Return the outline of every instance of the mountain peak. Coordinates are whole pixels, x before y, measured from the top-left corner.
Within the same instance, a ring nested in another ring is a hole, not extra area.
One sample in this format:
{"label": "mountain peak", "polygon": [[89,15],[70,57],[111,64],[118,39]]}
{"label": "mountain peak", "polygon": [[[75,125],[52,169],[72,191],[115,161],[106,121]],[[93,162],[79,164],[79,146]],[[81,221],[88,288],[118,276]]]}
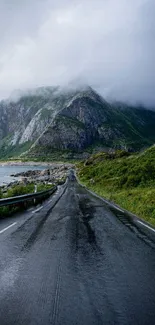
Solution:
{"label": "mountain peak", "polygon": [[147,110],[134,108],[126,105],[122,111],[121,105],[114,105],[107,102],[93,89],[89,86],[85,86],[77,89],[54,87],[40,87],[35,89],[31,89],[24,93],[20,92],[15,93],[21,96],[15,101],[4,101],[0,103],[0,152],[2,157],[16,153],[21,153],[28,149],[30,155],[42,155],[44,151],[46,155],[52,155],[53,151],[62,152],[84,152],[99,148],[113,148],[138,149],[153,144],[155,140],[154,123],[155,125],[155,112]]}

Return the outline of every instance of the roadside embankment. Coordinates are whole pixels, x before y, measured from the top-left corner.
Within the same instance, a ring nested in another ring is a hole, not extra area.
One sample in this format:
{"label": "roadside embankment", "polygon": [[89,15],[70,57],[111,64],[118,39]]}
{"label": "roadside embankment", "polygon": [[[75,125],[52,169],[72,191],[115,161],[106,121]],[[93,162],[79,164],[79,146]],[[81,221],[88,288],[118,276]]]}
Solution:
{"label": "roadside embankment", "polygon": [[83,161],[77,165],[78,176],[81,182],[96,193],[119,205],[123,208],[133,213],[153,225],[155,225],[155,147],[153,146],[142,153],[134,155],[122,151],[118,151],[110,154],[100,153],[90,157],[87,161]]}

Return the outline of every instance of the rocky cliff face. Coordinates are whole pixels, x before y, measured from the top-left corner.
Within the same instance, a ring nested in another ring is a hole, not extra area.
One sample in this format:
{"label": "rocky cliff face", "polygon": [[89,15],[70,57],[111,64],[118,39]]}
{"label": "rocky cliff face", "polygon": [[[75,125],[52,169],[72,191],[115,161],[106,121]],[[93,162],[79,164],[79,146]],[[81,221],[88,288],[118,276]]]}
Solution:
{"label": "rocky cliff face", "polygon": [[54,150],[63,152],[82,152],[87,150],[96,146],[105,147],[130,148],[140,148],[152,144],[155,140],[155,112],[139,108],[130,107],[126,105],[118,104],[110,104],[89,87],[85,89],[73,91],[62,91],[57,88],[48,87],[44,88],[39,88],[34,91],[30,91],[25,95],[20,96],[18,100],[14,101],[9,100],[0,102],[0,150],[1,158],[20,154],[26,151],[26,155],[33,156],[48,154]]}

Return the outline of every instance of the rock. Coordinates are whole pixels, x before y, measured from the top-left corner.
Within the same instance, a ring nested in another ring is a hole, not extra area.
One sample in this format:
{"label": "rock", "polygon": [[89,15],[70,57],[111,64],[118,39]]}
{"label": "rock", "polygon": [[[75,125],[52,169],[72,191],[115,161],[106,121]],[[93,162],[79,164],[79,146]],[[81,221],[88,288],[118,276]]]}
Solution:
{"label": "rock", "polygon": [[50,166],[50,168],[42,170],[29,170],[25,172],[15,174],[14,177],[22,177],[21,182],[25,184],[29,183],[30,182],[48,182],[57,183],[59,180],[59,182],[65,178],[66,178],[67,175],[69,170],[72,166],[73,169],[73,165],[69,164],[54,164]]}
{"label": "rock", "polygon": [[19,176],[26,177],[34,177],[32,178],[37,177],[39,176],[41,171],[39,170],[29,170],[27,171],[18,173],[10,175],[10,176],[17,177],[21,177]]}

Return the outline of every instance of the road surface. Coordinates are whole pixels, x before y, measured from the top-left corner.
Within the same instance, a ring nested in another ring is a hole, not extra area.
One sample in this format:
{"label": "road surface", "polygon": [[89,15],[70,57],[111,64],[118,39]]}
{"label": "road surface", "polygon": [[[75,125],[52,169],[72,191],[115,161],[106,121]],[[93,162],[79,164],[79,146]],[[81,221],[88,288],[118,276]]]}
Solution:
{"label": "road surface", "polygon": [[110,206],[99,198],[95,197],[71,178],[66,185],[60,187],[56,194],[47,201],[40,208],[36,208],[17,216],[0,221],[0,325],[118,325],[155,325],[155,232],[138,221],[131,218],[116,207]]}

